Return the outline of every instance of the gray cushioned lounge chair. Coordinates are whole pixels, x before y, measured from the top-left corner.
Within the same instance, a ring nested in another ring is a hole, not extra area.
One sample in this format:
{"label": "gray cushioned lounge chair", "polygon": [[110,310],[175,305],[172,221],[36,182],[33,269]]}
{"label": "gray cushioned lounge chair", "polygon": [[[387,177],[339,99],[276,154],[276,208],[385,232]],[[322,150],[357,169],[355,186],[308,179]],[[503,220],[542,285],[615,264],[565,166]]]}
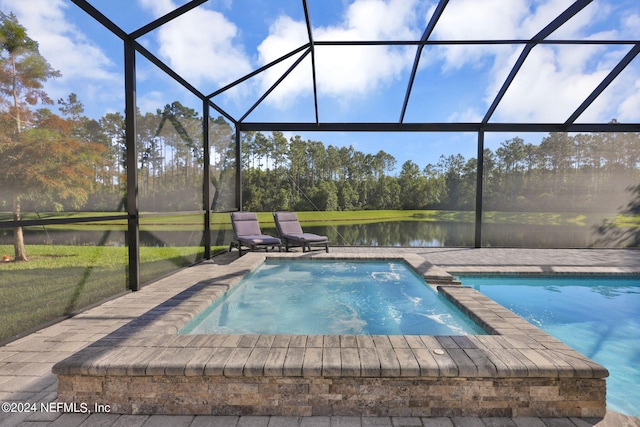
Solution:
{"label": "gray cushioned lounge chair", "polygon": [[252,212],[233,212],[231,215],[231,221],[235,236],[230,245],[229,252],[235,247],[239,249],[239,256],[243,256],[243,247],[248,248],[244,251],[252,251],[260,249],[267,251],[276,247],[281,251],[281,240],[272,236],[262,234],[256,213]]}
{"label": "gray cushioned lounge chair", "polygon": [[285,249],[288,251],[290,246],[298,246],[302,247],[303,252],[311,251],[311,246],[324,246],[326,252],[329,253],[329,242],[328,237],[311,233],[307,233],[303,232],[296,213],[292,212],[275,212],[274,219],[279,235],[285,245]]}

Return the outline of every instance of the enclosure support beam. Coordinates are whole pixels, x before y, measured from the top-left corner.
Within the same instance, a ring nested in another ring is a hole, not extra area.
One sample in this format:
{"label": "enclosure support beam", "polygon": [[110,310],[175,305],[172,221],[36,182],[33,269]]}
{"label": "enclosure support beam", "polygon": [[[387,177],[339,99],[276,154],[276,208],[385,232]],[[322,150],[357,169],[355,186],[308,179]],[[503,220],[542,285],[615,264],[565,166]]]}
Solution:
{"label": "enclosure support beam", "polygon": [[315,117],[315,122],[319,124],[318,96],[317,91],[316,69],[315,58],[315,54],[314,41],[312,27],[309,13],[308,8],[307,0],[302,0],[309,41],[310,45],[311,59],[312,81],[314,97]]}
{"label": "enclosure support beam", "polygon": [[204,165],[203,176],[203,185],[204,231],[203,243],[204,247],[204,259],[211,259],[211,210],[212,206],[211,193],[210,147],[209,134],[210,118],[209,101],[204,98],[203,103],[202,125],[203,127],[203,161]]}
{"label": "enclosure support beam", "polygon": [[243,122],[237,124],[241,131],[252,131],[269,132],[276,130],[283,132],[311,132],[315,131],[324,132],[475,132],[482,130],[486,132],[534,132],[541,133],[564,132],[574,133],[597,132],[640,132],[640,123],[576,123],[568,125],[564,123],[483,123],[476,122],[472,123],[403,123],[359,122],[340,123],[332,122],[317,123],[307,122],[302,123],[280,122]]}
{"label": "enclosure support beam", "polygon": [[128,286],[133,291],[140,290],[140,278],[139,269],[140,265],[139,246],[139,227],[137,167],[136,131],[136,81],[135,50],[133,40],[125,40],[124,47],[125,101],[125,137],[127,165],[127,191],[128,233],[127,239],[128,251]]}
{"label": "enclosure support beam", "polygon": [[480,130],[478,133],[477,154],[476,188],[475,224],[475,248],[480,248],[482,245],[482,227],[483,205],[483,185],[484,163],[483,152],[484,154],[484,130]]}
{"label": "enclosure support beam", "polygon": [[235,187],[236,195],[236,208],[240,211],[242,211],[242,158],[241,135],[241,131],[238,125],[236,125],[235,132],[236,158],[236,189]]}
{"label": "enclosure support beam", "polygon": [[438,21],[442,15],[448,3],[448,0],[440,0],[440,1],[425,30],[421,38],[421,43],[417,49],[411,74],[405,95],[404,102],[402,108],[399,122],[403,123],[407,108],[411,92],[417,72],[419,63],[423,49],[425,45],[424,43],[429,39]]}

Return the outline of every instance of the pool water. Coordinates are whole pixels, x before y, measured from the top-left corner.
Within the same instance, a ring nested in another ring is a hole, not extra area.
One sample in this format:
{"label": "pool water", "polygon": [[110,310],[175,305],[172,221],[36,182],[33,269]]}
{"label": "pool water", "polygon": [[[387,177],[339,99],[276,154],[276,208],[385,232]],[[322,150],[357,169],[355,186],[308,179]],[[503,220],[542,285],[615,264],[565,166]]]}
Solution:
{"label": "pool water", "polygon": [[640,416],[640,278],[636,277],[543,277],[539,278],[502,276],[496,277],[478,277],[462,276],[461,280],[464,285],[473,287],[593,360],[606,367],[611,372],[607,382],[607,407],[611,410],[633,416]]}
{"label": "pool water", "polygon": [[204,334],[213,333],[236,334],[295,334],[314,335],[337,334],[390,335],[447,335],[486,334],[485,331],[429,286],[405,262],[369,261],[269,260],[247,276],[230,291],[181,329],[180,333]]}

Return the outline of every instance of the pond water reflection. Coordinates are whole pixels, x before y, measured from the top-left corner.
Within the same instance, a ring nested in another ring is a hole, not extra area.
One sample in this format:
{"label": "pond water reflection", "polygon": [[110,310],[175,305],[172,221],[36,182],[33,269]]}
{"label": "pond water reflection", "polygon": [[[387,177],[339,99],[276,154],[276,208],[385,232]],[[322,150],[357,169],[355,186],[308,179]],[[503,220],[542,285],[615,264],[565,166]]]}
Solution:
{"label": "pond water reflection", "polygon": [[[333,245],[356,246],[438,247],[474,247],[474,224],[462,222],[412,221],[392,221],[375,223],[328,226],[304,226],[304,231],[328,236]],[[584,225],[483,224],[482,235],[482,247],[570,248],[609,247],[620,247],[619,241],[603,239],[596,227]],[[69,230],[25,230],[25,239],[28,244],[94,245],[101,241],[108,245],[125,245],[125,233],[114,233],[105,240],[104,232]],[[198,246],[202,244],[202,232],[195,230],[185,231],[140,231],[141,246]],[[233,237],[232,230],[212,230],[212,246],[227,246]],[[13,244],[13,231],[5,229],[0,232],[0,244]],[[265,234],[277,235],[276,229],[270,224],[263,224],[262,229]]]}
{"label": "pond water reflection", "polygon": [[[457,222],[431,222],[399,221],[331,227],[305,227],[305,231],[329,236],[333,244],[344,245],[417,247],[474,247],[474,224]],[[482,233],[482,247],[566,248],[587,247],[605,247],[609,246],[592,227],[576,225],[533,225],[511,224],[483,224]]]}

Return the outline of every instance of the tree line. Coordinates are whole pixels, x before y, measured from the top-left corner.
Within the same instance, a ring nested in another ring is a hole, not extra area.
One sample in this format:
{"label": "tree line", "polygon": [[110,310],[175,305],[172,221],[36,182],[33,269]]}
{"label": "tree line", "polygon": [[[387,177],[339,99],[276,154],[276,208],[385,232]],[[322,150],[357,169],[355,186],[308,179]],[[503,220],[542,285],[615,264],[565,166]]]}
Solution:
{"label": "tree line", "polygon": [[[259,211],[295,210],[424,209],[473,210],[475,206],[477,166],[477,158],[466,159],[461,154],[441,155],[437,163],[419,165],[409,159],[396,170],[397,161],[391,154],[381,151],[375,154],[364,153],[350,147],[339,147],[295,136],[287,140],[280,131],[265,135],[259,132],[245,135],[243,142],[243,209]],[[610,211],[624,204],[628,197],[624,190],[640,179],[640,135],[633,133],[597,133],[570,135],[566,133],[550,133],[535,145],[517,137],[502,142],[496,150],[484,149],[483,204],[485,210],[570,211]]]}

